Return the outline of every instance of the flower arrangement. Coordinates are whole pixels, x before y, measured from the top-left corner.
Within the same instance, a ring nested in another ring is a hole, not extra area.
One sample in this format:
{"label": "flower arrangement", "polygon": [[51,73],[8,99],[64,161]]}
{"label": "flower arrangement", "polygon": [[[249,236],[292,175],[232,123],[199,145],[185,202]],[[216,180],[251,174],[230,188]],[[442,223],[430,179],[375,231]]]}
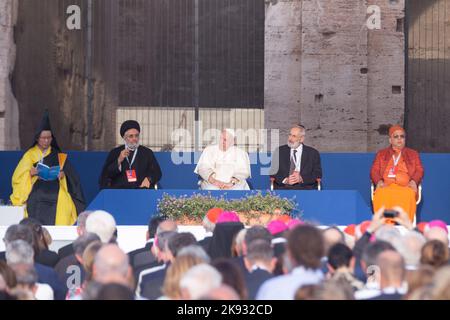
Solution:
{"label": "flower arrangement", "polygon": [[212,197],[210,193],[206,194],[194,194],[190,196],[185,195],[176,197],[165,193],[158,203],[158,210],[160,214],[169,218],[177,221],[182,224],[201,224],[206,213],[210,208],[219,207],[227,211],[234,211],[238,213],[243,223],[248,224],[264,224],[278,216],[284,215],[288,215],[299,219],[301,215],[296,208],[296,203],[291,199],[283,198],[273,193],[268,192],[264,195],[260,192],[256,192],[239,199],[226,200],[223,195],[219,198]]}

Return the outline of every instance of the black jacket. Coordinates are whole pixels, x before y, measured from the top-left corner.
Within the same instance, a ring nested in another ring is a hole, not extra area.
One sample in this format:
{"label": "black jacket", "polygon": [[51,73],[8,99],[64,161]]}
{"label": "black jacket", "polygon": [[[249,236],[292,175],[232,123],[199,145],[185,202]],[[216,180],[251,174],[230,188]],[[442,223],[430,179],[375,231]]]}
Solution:
{"label": "black jacket", "polygon": [[275,178],[274,187],[276,189],[294,189],[299,190],[304,189],[309,190],[317,188],[317,179],[322,177],[321,161],[319,152],[314,148],[304,145],[301,158],[301,163],[300,174],[302,177],[304,182],[301,184],[297,184],[292,186],[283,184],[283,180],[289,176],[290,164],[290,152],[291,148],[287,145],[283,145],[274,151],[272,158],[272,164],[270,172],[271,177]]}

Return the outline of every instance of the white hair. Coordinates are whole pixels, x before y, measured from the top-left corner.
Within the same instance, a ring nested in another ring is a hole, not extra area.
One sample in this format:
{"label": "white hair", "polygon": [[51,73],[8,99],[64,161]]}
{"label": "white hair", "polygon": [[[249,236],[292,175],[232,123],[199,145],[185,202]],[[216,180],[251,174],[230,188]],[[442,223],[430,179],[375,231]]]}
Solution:
{"label": "white hair", "polygon": [[25,264],[34,265],[34,250],[30,244],[23,240],[16,240],[11,242],[6,245],[6,252],[5,254],[8,265],[21,264]]}
{"label": "white hair", "polygon": [[129,269],[129,258],[117,245],[111,244],[102,247],[95,256],[94,260],[94,264],[96,271],[97,277],[101,277],[106,276],[110,274],[118,274],[121,276],[126,277]]}
{"label": "white hair", "polygon": [[421,250],[423,246],[426,242],[426,240],[424,236],[418,232],[414,231],[409,231],[400,238],[395,238],[392,243],[395,249],[404,257],[405,263],[407,267],[417,267],[420,263],[421,254]]}
{"label": "white hair", "polygon": [[183,248],[178,252],[177,257],[186,256],[191,256],[196,257],[202,260],[206,263],[210,263],[210,257],[202,247],[198,245],[190,245]]}
{"label": "white hair", "polygon": [[375,232],[375,236],[376,240],[386,241],[387,242],[392,243],[400,238],[401,238],[401,234],[399,230],[393,226],[389,225],[383,225]]}
{"label": "white hair", "polygon": [[114,233],[116,229],[116,223],[114,217],[106,211],[99,210],[91,213],[88,217],[86,221],[86,232],[97,234],[100,238],[103,243],[109,243],[112,238]]}
{"label": "white hair", "polygon": [[207,264],[200,264],[193,267],[184,274],[180,281],[180,288],[188,291],[191,300],[196,300],[208,294],[212,290],[217,288],[221,286],[222,280],[222,276],[216,269],[211,266]]}

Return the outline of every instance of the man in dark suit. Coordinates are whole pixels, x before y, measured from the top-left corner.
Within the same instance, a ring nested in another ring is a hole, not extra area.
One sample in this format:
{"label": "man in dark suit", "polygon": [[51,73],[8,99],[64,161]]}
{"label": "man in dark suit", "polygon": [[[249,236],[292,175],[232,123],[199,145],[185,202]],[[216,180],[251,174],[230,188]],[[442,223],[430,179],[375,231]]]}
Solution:
{"label": "man in dark suit", "polygon": [[245,265],[248,271],[244,275],[246,284],[248,291],[248,299],[254,300],[261,285],[267,280],[273,277],[272,273],[275,267],[276,261],[274,257],[273,249],[269,241],[261,239],[257,239],[250,243],[247,248],[247,255],[244,259]]}
{"label": "man in dark suit", "polygon": [[[77,231],[78,237],[81,237],[86,231],[86,221],[89,215],[92,211],[85,211],[81,213],[80,213],[77,219]],[[74,252],[73,243],[70,243],[65,246],[61,247],[58,252],[59,258],[61,260],[66,257],[73,255],[74,255]]]}
{"label": "man in dark suit", "polygon": [[272,157],[272,162],[270,171],[270,175],[274,180],[274,189],[312,190],[317,188],[317,179],[322,179],[322,172],[320,156],[319,152],[315,149],[303,144],[305,137],[306,130],[303,126],[299,125],[291,128],[287,145],[284,145],[275,150]]}

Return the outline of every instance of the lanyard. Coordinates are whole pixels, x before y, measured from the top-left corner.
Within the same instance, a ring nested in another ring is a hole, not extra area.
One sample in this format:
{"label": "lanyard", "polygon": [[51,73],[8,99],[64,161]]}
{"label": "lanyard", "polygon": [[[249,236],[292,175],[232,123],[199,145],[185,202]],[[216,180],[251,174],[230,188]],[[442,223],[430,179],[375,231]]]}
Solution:
{"label": "lanyard", "polygon": [[132,166],[135,160],[136,156],[138,152],[138,148],[136,148],[135,152],[134,150],[134,155],[133,155],[131,163],[130,162],[128,157],[126,157],[127,161],[129,164],[129,168],[131,171],[132,167]]}
{"label": "lanyard", "polygon": [[397,155],[397,159],[393,154],[392,158],[393,156],[393,162],[394,160],[393,164],[394,168],[397,166],[401,156],[401,151],[398,156]]}

